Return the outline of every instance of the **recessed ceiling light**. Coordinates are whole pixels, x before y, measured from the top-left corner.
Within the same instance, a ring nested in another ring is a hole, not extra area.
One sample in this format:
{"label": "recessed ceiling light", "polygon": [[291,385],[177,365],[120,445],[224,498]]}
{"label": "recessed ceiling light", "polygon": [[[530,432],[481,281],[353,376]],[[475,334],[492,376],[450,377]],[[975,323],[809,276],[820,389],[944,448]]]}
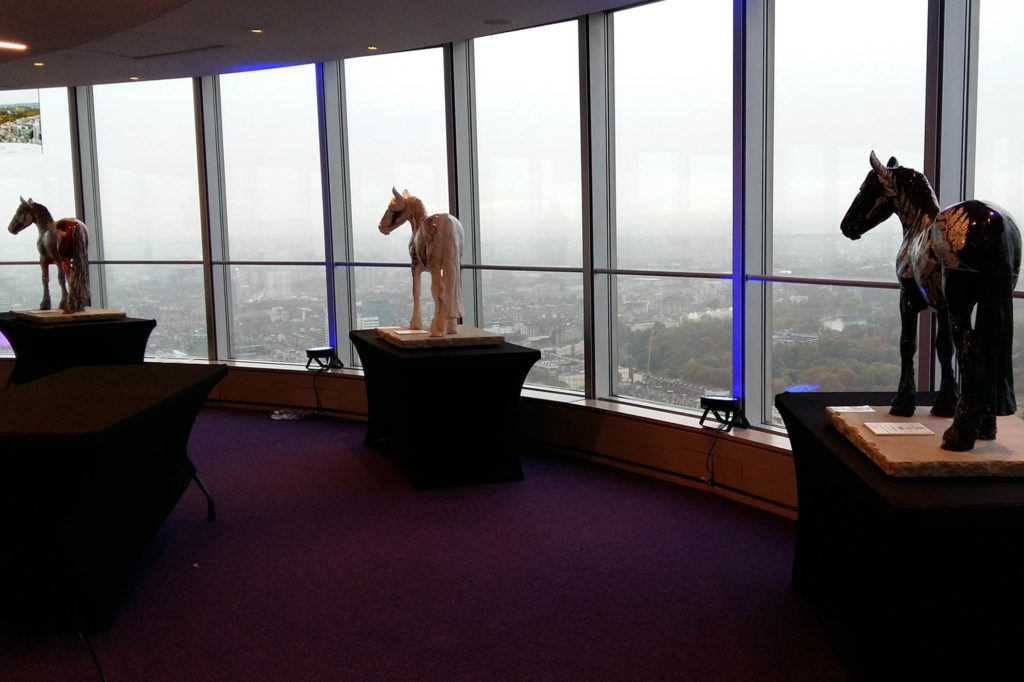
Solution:
{"label": "recessed ceiling light", "polygon": [[45,65],[44,62],[36,61],[38,62],[33,62],[33,66],[40,67],[44,66]]}
{"label": "recessed ceiling light", "polygon": [[502,18],[491,18],[489,19],[485,19],[482,23],[489,26],[507,26],[513,24],[514,22],[513,20]]}
{"label": "recessed ceiling light", "polygon": [[378,51],[379,47],[375,45],[368,45],[367,48],[368,51]]}
{"label": "recessed ceiling light", "polygon": [[27,49],[27,45],[21,43],[6,41],[0,41],[0,49],[14,50],[19,51]]}
{"label": "recessed ceiling light", "polygon": [[252,28],[251,30],[250,28],[250,33],[257,34],[259,34],[263,33],[263,29],[257,28]]}
{"label": "recessed ceiling light", "polygon": [[139,76],[131,76],[130,75],[129,80],[133,81],[137,81],[141,79],[140,78]]}

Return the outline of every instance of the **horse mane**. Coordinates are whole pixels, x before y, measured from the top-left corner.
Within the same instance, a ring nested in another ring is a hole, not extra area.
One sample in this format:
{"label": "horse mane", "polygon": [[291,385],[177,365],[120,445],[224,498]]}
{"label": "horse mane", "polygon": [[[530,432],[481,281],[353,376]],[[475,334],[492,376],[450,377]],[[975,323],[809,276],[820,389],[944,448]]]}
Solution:
{"label": "horse mane", "polygon": [[53,222],[53,217],[49,210],[45,205],[35,202],[30,199],[30,204],[31,210],[36,219],[35,221],[40,228],[44,228]]}
{"label": "horse mane", "polygon": [[426,210],[422,200],[413,195],[406,193],[403,197],[406,202],[410,215],[410,224],[415,231],[419,226],[418,222],[426,216]]}
{"label": "horse mane", "polygon": [[940,208],[937,197],[931,184],[924,174],[916,170],[904,167],[900,167],[897,172],[904,195],[911,204],[926,208],[927,212],[933,217],[938,214]]}

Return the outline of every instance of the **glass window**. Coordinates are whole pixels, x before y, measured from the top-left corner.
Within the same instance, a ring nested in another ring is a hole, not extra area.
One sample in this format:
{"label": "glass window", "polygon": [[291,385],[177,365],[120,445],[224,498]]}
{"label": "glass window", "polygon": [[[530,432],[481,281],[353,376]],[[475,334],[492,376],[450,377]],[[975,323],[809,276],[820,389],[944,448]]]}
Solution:
{"label": "glass window", "polygon": [[[621,268],[707,272],[731,271],[732,189],[732,53],[733,7],[731,3],[698,3],[670,0],[614,13],[614,72],[615,208],[616,266]],[[699,26],[701,30],[690,33],[685,41],[677,40],[680,26]]]}
{"label": "glass window", "polygon": [[[409,266],[403,267],[359,267],[354,270],[355,289],[357,293],[356,308],[356,329],[369,329],[385,326],[408,327],[412,314],[411,276]],[[429,292],[430,273],[423,273],[421,281],[421,321],[428,326],[433,317],[434,306],[432,297]]]}
{"label": "glass window", "polygon": [[895,281],[894,260],[903,235],[895,216],[854,244],[841,235],[838,225],[869,169],[868,155],[873,149],[884,164],[893,155],[902,165],[922,170],[925,113],[927,0],[867,0],[855,4],[823,3],[816,0],[776,0],[775,13],[773,224],[773,260],[774,274]]}
{"label": "glass window", "polygon": [[[392,196],[392,187],[408,191],[423,201],[428,214],[448,212],[448,175],[443,52],[439,48],[409,52],[352,59],[344,61],[353,236],[354,260],[366,262],[408,262],[409,228],[405,227],[386,237],[378,231],[377,226]],[[401,294],[409,295],[404,287]]]}
{"label": "glass window", "polygon": [[[358,267],[354,272],[355,321],[358,329],[386,326],[407,326],[411,320],[412,300],[408,245],[412,229],[407,225],[385,237],[377,227],[392,197],[392,189],[407,190],[422,200],[428,214],[448,212],[448,176],[444,65],[442,50],[431,49],[351,59],[344,61],[350,180],[353,257],[355,261],[403,263],[405,267]],[[429,272],[421,277],[421,318],[427,326],[434,315]]]}
{"label": "glass window", "polygon": [[543,355],[528,374],[527,382],[545,386],[582,391],[584,387],[584,366],[582,312],[583,288],[580,276],[576,273],[485,270],[482,274],[482,328],[502,335],[508,342],[539,349]]}
{"label": "glass window", "polygon": [[315,66],[299,66],[226,75],[220,77],[224,170],[229,256],[232,260],[324,261],[324,228],[317,97]]}
{"label": "glass window", "polygon": [[104,256],[111,260],[198,260],[202,259],[193,87],[191,78],[95,86],[93,90]]}
{"label": "glass window", "polygon": [[208,358],[204,285],[204,267],[200,264],[141,264],[108,264],[104,266],[105,282],[109,307],[123,311],[131,317],[157,319],[157,325],[150,334],[146,349],[146,356],[160,358]]}
{"label": "glass window", "polygon": [[[305,348],[327,343],[325,248],[316,73],[312,64],[220,76],[228,256],[231,261],[268,261],[268,265],[228,265],[229,295],[229,354],[230,358],[285,362],[305,362]],[[309,265],[269,264],[273,262],[309,261]]]}
{"label": "glass window", "polygon": [[474,41],[481,256],[483,264],[527,266],[582,266],[581,164],[578,47],[577,23],[571,22],[482,38]]}
{"label": "glass window", "polygon": [[[104,258],[108,260],[135,261],[140,264],[104,265],[106,306],[134,316],[159,320],[147,344],[147,355],[158,357],[203,357],[208,356],[202,259],[202,247],[193,86],[191,78],[95,86],[93,91]],[[143,263],[178,259],[198,262],[191,264]]]}
{"label": "glass window", "polygon": [[[733,6],[729,3],[697,3],[669,0],[614,13],[614,64],[615,268],[669,272],[730,272],[732,267],[732,59]],[[613,334],[616,367],[612,375],[612,391],[620,396],[696,409],[703,394],[732,392],[732,301],[731,280],[618,275],[613,278],[616,301]],[[676,40],[679,25],[701,25],[685,42]]]}
{"label": "glass window", "polygon": [[289,363],[306,363],[305,348],[327,344],[327,302],[323,267],[276,265],[230,265],[229,270],[231,315],[230,320],[231,354],[232,359]]}
{"label": "glass window", "polygon": [[[873,149],[884,164],[893,156],[903,165],[923,171],[927,37],[927,0],[868,0],[854,6],[803,0],[777,0],[775,10],[774,114],[771,271],[777,275],[896,283],[895,263],[903,232],[894,216],[854,243],[840,233],[840,223],[869,169],[869,154]],[[771,345],[764,388],[766,408],[772,405],[772,396],[792,384],[817,384],[824,390],[895,390],[899,375],[898,290],[871,289],[769,283]]]}
{"label": "glass window", "polygon": [[514,342],[539,349],[543,355],[526,380],[531,383],[578,390],[583,388],[584,365],[582,350],[583,322],[582,278],[579,272],[528,272],[531,266],[582,268],[582,208],[578,37],[576,21],[482,38],[474,41],[481,260],[484,265],[513,266],[524,270],[484,271],[481,280],[482,326]]}
{"label": "glass window", "polygon": [[[1020,42],[1019,28],[1024,20],[1024,5],[1013,0],[985,0],[980,7],[977,90],[977,116],[974,188],[974,196],[979,199],[994,202],[1012,215],[1019,228],[1024,230],[1024,134],[1016,114],[1024,104],[1024,93],[1019,86],[1024,75],[1024,45]],[[1024,359],[1021,355],[1024,344],[1024,300],[1017,298],[1014,303],[1014,337],[1013,352],[1014,384],[1019,396],[1024,386]],[[1017,291],[1024,290],[1024,278],[1019,278]],[[1018,415],[1024,410],[1024,401],[1018,400]]]}
{"label": "glass window", "polygon": [[[980,7],[977,91],[977,115],[974,190],[975,198],[993,202],[1007,210],[1015,219],[1019,227],[1024,228],[1024,133],[1017,115],[1024,106],[1024,94],[1020,86],[1024,73],[1024,44],[1020,42],[1019,28],[1024,20],[1024,4],[1010,0],[985,0]],[[1024,281],[1018,281],[1018,290],[1024,289]]]}
{"label": "glass window", "polygon": [[613,388],[616,395],[694,409],[699,409],[701,394],[730,394],[732,390],[732,289],[730,280],[619,275],[614,278],[618,313],[616,335],[617,366],[613,376]]}
{"label": "glass window", "polygon": [[[61,88],[0,91],[0,197],[4,201],[0,206],[4,228],[18,207],[19,197],[30,198],[46,206],[56,218],[76,216],[76,209],[68,101],[68,90]],[[5,265],[0,270],[0,310],[36,309],[42,297],[39,265]],[[0,261],[38,263],[39,256],[35,245],[38,232],[34,226],[15,236],[5,233],[0,236]],[[0,354],[11,354],[10,347],[0,334]],[[57,291],[56,274],[51,267],[51,295]]]}
{"label": "glass window", "polygon": [[900,334],[899,291],[892,289],[774,283],[771,287],[773,306],[771,393],[775,395],[794,385],[813,385],[825,391],[896,391],[900,371],[899,340]]}

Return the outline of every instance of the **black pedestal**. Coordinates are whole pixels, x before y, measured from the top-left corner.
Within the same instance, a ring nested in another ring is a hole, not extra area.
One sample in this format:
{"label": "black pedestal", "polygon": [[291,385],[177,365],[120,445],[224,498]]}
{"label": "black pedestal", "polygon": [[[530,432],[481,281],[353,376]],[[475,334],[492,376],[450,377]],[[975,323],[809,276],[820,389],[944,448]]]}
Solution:
{"label": "black pedestal", "polygon": [[194,420],[208,393],[226,373],[224,365],[149,364],[75,367],[0,392],[0,620],[88,631],[107,629],[114,617],[141,552],[197,473],[185,450]]}
{"label": "black pedestal", "polygon": [[8,339],[15,354],[15,364],[8,380],[10,384],[21,384],[70,367],[87,365],[133,364],[143,362],[148,338],[157,321],[150,319],[126,318],[107,320],[39,323],[20,318],[9,313],[0,313],[0,332]]}
{"label": "black pedestal", "polygon": [[490,346],[401,349],[378,337],[374,330],[351,331],[350,337],[360,357],[365,374],[368,403],[367,443],[380,443],[416,489],[466,484],[521,480],[522,474],[517,447],[515,421],[520,391],[530,369],[541,356],[537,350],[506,343]]}
{"label": "black pedestal", "polygon": [[[866,679],[1002,679],[1001,670],[1024,662],[1020,645],[1024,627],[1024,478],[986,477],[942,477],[894,478],[887,475],[831,425],[824,409],[830,405],[889,405],[892,393],[809,393],[777,395],[776,404],[789,432],[798,487],[798,519],[792,583],[812,602],[835,634],[840,647],[852,652],[857,665],[871,666],[862,676]],[[934,395],[920,395],[917,409],[926,413]]]}

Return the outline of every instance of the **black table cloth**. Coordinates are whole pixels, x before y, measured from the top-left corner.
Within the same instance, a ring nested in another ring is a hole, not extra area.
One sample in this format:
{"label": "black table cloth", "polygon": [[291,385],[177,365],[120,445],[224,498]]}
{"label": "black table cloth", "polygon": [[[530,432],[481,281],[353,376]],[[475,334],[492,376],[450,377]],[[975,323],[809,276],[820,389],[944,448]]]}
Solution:
{"label": "black table cloth", "polygon": [[156,320],[125,317],[121,319],[40,323],[18,317],[10,313],[0,313],[0,332],[8,339],[15,354],[15,364],[7,382],[18,385],[73,366],[88,365],[131,364],[143,362],[149,335],[156,325]]}
{"label": "black table cloth", "polygon": [[[940,477],[896,478],[888,476],[829,423],[825,408],[831,405],[889,405],[893,393],[797,393],[777,395],[775,402],[790,436],[798,490],[798,523],[792,577],[794,586],[811,600],[830,624],[841,624],[845,637],[870,641],[874,651],[882,651],[888,664],[910,662],[913,675],[927,669],[942,676],[954,670],[980,680],[992,665],[1007,664],[1016,656],[1024,625],[1024,478],[986,477]],[[926,412],[935,394],[921,394],[918,399],[918,411]]]}
{"label": "black table cloth", "polygon": [[197,471],[185,452],[193,422],[208,393],[226,373],[225,365],[149,364],[75,367],[0,392],[0,620],[35,623],[82,630],[102,630],[110,625],[140,553],[175,505]]}
{"label": "black table cloth", "polygon": [[352,331],[349,336],[360,356],[365,375],[368,404],[367,443],[380,443],[416,488],[521,480],[522,476],[515,423],[520,392],[529,370],[541,356],[537,350],[508,343],[484,346],[402,349],[380,338],[373,330]]}

